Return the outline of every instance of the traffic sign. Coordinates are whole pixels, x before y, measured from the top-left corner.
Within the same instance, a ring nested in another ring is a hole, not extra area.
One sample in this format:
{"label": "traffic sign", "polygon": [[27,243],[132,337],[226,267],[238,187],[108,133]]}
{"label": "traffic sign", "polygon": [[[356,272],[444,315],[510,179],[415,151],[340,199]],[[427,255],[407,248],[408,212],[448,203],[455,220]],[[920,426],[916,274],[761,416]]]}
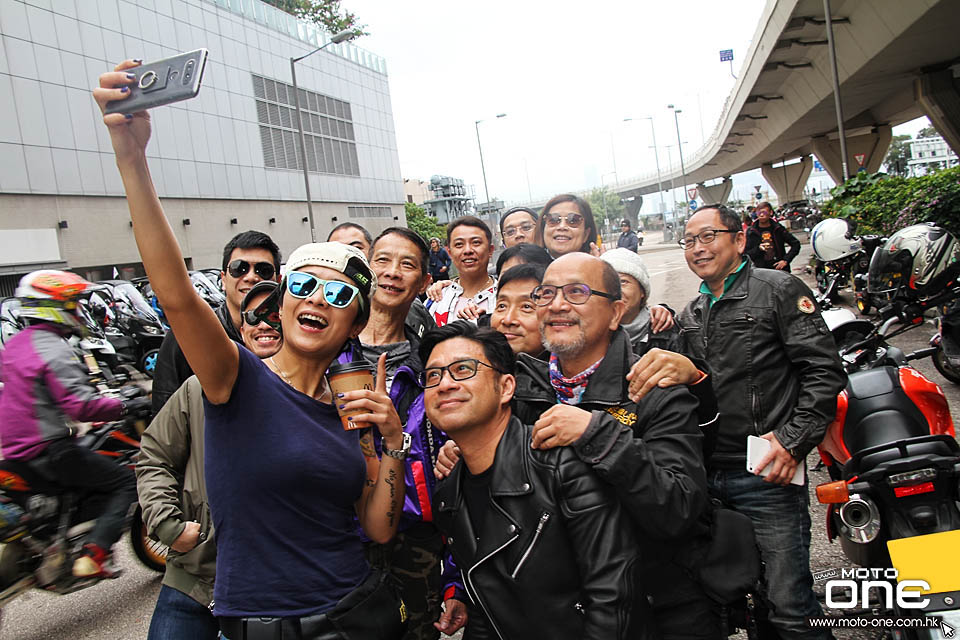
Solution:
{"label": "traffic sign", "polygon": [[694,199],[696,198],[697,193],[697,189],[698,188],[694,187],[693,188],[689,188],[687,189],[689,198]]}
{"label": "traffic sign", "polygon": [[854,156],[859,166],[863,167],[864,166],[865,158],[866,158],[865,154],[855,154]]}
{"label": "traffic sign", "polygon": [[733,61],[734,57],[733,56],[733,49],[728,49],[726,50],[722,50],[718,53],[720,53],[720,62],[727,61]]}
{"label": "traffic sign", "polygon": [[755,195],[755,199],[757,200],[761,200],[762,198],[762,194],[759,192],[758,191]]}
{"label": "traffic sign", "polygon": [[689,204],[691,210],[695,210],[696,209],[698,204],[696,199],[692,199]]}

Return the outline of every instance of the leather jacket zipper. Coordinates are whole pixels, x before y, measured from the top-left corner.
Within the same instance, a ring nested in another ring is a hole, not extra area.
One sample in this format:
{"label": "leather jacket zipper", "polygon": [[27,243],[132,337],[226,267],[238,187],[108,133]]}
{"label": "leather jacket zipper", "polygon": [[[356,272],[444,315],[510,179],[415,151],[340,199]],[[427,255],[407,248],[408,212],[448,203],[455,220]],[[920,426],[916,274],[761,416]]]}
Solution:
{"label": "leather jacket zipper", "polygon": [[480,597],[479,591],[476,589],[471,580],[473,571],[481,564],[519,538],[519,534],[516,534],[499,547],[480,560],[465,573],[465,584],[468,588],[468,591],[472,591],[474,600],[480,605],[497,635],[501,640],[505,640],[489,610],[486,607],[483,601]]}
{"label": "leather jacket zipper", "polygon": [[530,544],[521,557],[517,565],[511,575],[511,578],[515,579],[531,553],[539,538],[545,525],[550,518],[550,514],[546,512],[543,512],[540,518],[532,540]]}
{"label": "leather jacket zipper", "polygon": [[750,389],[751,393],[752,413],[755,435],[759,436],[761,435],[760,422],[760,417],[761,411],[759,394],[757,388],[751,385]]}

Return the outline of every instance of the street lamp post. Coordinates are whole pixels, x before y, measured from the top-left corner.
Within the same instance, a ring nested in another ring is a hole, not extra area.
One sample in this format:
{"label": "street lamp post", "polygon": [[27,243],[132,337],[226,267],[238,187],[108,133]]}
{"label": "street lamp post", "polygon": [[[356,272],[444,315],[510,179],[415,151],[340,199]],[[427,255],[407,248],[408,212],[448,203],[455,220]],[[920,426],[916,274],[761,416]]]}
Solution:
{"label": "street lamp post", "polygon": [[[479,133],[479,124],[485,120],[475,120],[475,128],[478,145],[479,154],[484,185],[485,203],[489,205],[490,201],[485,171],[485,167],[483,158],[481,141]],[[501,113],[496,115],[496,118],[502,118],[506,116],[506,113]],[[493,222],[493,217],[492,212],[488,211],[488,214]]]}
{"label": "street lamp post", "polygon": [[294,93],[300,151],[300,160],[302,164],[309,221],[311,242],[316,242],[316,229],[312,206],[308,169],[305,150],[305,138],[303,130],[301,106],[296,75],[296,63],[314,54],[332,44],[336,44],[353,39],[356,35],[350,30],[344,30],[334,35],[329,42],[300,57],[290,58],[291,76]]}
{"label": "street lamp post", "polygon": [[[683,111],[675,108],[673,104],[669,104],[667,108],[673,110],[678,142],[678,150],[680,159],[683,187],[683,197],[687,199],[687,191],[685,170],[682,151],[682,145],[681,141],[677,114],[681,113]],[[676,218],[676,210],[674,213],[674,231],[676,232],[677,221]]]}
{"label": "street lamp post", "polygon": [[[664,202],[660,168],[658,154],[658,150],[656,142],[655,133],[654,121],[652,116],[638,118],[641,119],[650,120],[651,130],[657,173],[659,197],[660,196],[661,213],[665,210],[665,206]],[[624,119],[625,123],[634,119],[629,117]]]}

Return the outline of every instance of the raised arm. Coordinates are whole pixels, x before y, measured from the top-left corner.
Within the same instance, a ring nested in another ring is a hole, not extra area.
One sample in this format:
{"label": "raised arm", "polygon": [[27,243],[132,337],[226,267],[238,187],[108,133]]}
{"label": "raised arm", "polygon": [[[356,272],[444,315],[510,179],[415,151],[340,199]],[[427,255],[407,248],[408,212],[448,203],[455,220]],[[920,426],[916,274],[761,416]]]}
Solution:
{"label": "raised arm", "polygon": [[[198,295],[189,278],[181,251],[157,196],[147,164],[146,149],[151,130],[149,114],[145,111],[133,114],[104,114],[104,123],[108,128],[126,195],[138,249],[150,282],[184,354],[201,383],[207,398],[216,405],[228,401],[238,370],[238,347],[229,339],[212,310]],[[115,71],[102,74],[92,94],[103,112],[108,101],[129,98],[127,86],[133,84],[135,76],[128,71],[140,65],[139,61],[127,60],[116,66]]]}

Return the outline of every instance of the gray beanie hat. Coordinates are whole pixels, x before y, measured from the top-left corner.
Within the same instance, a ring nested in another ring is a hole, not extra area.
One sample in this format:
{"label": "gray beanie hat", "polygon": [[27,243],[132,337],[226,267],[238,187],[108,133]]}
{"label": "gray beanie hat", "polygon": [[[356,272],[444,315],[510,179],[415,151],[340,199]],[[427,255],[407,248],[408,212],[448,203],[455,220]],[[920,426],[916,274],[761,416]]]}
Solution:
{"label": "gray beanie hat", "polygon": [[648,301],[651,296],[651,290],[650,277],[647,269],[642,259],[637,253],[626,248],[622,247],[607,251],[599,257],[609,264],[619,273],[631,276],[637,280],[645,293]]}

